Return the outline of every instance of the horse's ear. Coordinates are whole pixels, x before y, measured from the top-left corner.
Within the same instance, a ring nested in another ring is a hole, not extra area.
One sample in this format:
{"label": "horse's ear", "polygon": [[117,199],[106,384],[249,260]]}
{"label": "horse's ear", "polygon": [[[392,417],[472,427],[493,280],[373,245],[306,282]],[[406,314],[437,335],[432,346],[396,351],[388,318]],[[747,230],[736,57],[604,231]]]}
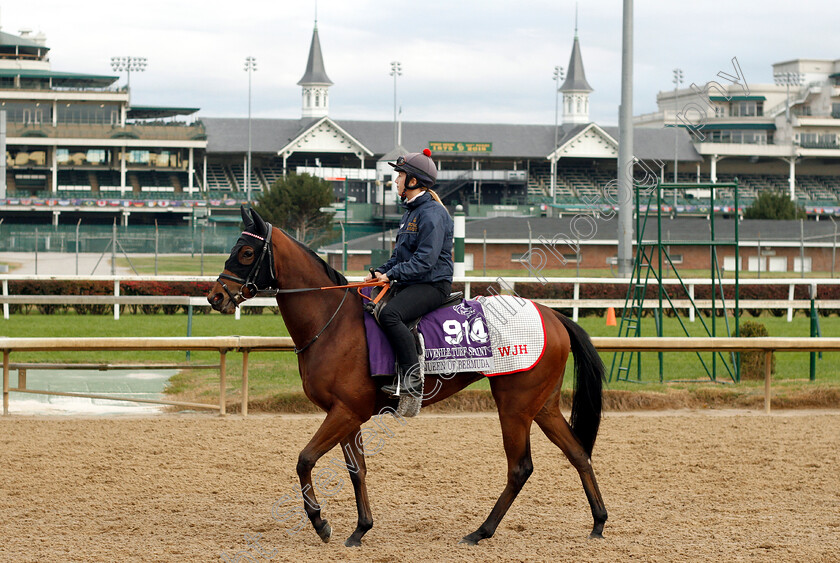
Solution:
{"label": "horse's ear", "polygon": [[254,223],[245,206],[246,205],[241,205],[241,213],[242,219],[246,229]]}
{"label": "horse's ear", "polygon": [[258,233],[264,235],[267,231],[267,227],[265,222],[259,214],[251,207],[250,211],[253,222]]}

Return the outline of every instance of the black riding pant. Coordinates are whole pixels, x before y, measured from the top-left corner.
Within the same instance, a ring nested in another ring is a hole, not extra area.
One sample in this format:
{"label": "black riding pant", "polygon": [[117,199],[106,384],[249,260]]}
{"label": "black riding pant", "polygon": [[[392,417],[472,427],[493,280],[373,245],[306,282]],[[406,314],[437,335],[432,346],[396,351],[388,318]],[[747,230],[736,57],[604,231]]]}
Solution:
{"label": "black riding pant", "polygon": [[439,307],[450,294],[451,284],[448,280],[431,283],[424,283],[402,286],[398,285],[391,289],[395,293],[382,309],[379,315],[379,323],[395,351],[398,363],[402,366],[410,366],[417,363],[418,357],[413,336],[405,324]]}

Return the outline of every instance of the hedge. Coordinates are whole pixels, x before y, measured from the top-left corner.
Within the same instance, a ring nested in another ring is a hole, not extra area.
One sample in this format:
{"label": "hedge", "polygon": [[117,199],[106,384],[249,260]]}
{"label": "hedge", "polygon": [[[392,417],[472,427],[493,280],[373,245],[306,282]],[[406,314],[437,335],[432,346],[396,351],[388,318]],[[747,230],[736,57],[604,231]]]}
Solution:
{"label": "hedge", "polygon": [[[25,281],[9,281],[9,291],[10,295],[113,295],[113,281],[66,281],[50,280],[37,282]],[[212,282],[121,281],[120,286],[120,295],[173,296],[206,296],[212,287]],[[574,284],[570,283],[543,284],[536,282],[516,282],[515,287],[516,293],[522,297],[538,300],[545,299],[573,299]],[[24,314],[35,310],[43,314],[72,310],[79,314],[106,314],[112,310],[113,305],[33,305],[15,304],[10,306],[12,312]],[[580,284],[580,299],[612,299],[623,301],[627,294],[627,285],[620,283]],[[765,299],[784,300],[788,298],[789,286],[784,284],[762,286],[746,285],[740,287],[740,299]],[[186,310],[187,306],[175,305],[123,305],[121,310],[130,313],[154,314],[160,312],[170,314]],[[471,297],[484,296],[507,292],[496,282],[485,284],[471,284]],[[819,285],[817,299],[840,300],[840,286]],[[695,299],[711,299],[712,289],[710,285],[696,285],[695,290]],[[794,299],[810,299],[809,289],[806,285],[796,285]],[[724,286],[724,296],[730,309],[734,304],[734,286]],[[656,299],[658,294],[656,285],[650,284],[646,289],[646,299]],[[242,311],[249,314],[263,314],[264,307],[246,307]],[[671,298],[686,298],[680,288],[671,286]],[[594,309],[581,309],[581,315],[603,315],[603,311]],[[454,283],[452,291],[464,291],[464,283]],[[772,309],[772,313],[776,316],[786,315],[786,309]],[[210,309],[196,306],[193,313],[207,313]],[[824,316],[837,311],[830,309],[820,309],[820,314]],[[756,317],[759,310],[751,308],[745,311]],[[278,314],[277,307],[269,307],[270,312]],[[719,287],[716,296],[721,296]]]}

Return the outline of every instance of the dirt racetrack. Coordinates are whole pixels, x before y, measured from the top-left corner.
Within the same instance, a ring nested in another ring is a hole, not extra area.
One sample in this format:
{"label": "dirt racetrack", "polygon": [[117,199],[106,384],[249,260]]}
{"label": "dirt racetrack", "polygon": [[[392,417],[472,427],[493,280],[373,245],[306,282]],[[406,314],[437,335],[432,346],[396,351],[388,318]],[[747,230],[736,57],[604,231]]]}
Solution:
{"label": "dirt racetrack", "polygon": [[[334,493],[323,509],[333,528],[333,542],[323,545],[309,526],[293,535],[295,523],[274,521],[271,506],[285,495],[295,495],[297,455],[323,417],[304,415],[261,415],[244,418],[192,414],[111,418],[7,417],[0,419],[0,562],[71,561],[219,561],[227,560],[281,561],[840,561],[840,413],[836,411],[779,411],[770,416],[748,411],[682,411],[665,413],[607,414],[592,457],[609,513],[604,540],[587,540],[593,522],[577,475],[559,451],[533,426],[532,448],[535,471],[494,536],[475,547],[457,546],[458,539],[480,526],[504,485],[505,465],[498,422],[494,415],[423,415],[402,427],[393,422],[393,437],[381,432],[380,452],[367,458],[369,488],[375,523],[359,549],[346,549],[342,543],[355,527],[355,507],[346,470],[321,488]],[[334,449],[316,466],[316,472],[341,456]],[[277,503],[276,516],[299,503]],[[250,549],[245,535],[260,539]]]}

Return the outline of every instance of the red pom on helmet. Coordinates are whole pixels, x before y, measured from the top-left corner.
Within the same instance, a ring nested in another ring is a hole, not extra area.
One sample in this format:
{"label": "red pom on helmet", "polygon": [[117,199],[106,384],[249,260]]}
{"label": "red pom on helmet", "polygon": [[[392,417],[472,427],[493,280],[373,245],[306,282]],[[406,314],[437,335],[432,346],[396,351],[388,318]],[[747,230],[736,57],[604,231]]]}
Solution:
{"label": "red pom on helmet", "polygon": [[430,149],[426,148],[421,152],[426,156],[430,158],[432,153],[431,153]]}

